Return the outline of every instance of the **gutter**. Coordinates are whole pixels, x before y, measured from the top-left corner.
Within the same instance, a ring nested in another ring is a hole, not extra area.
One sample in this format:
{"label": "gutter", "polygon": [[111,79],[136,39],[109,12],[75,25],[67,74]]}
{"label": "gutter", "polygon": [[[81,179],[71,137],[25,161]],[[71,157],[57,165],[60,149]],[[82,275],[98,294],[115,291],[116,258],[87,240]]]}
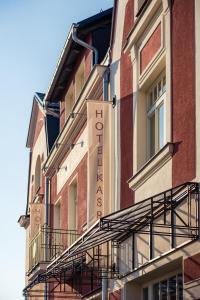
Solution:
{"label": "gutter", "polygon": [[78,24],[73,24],[72,29],[72,38],[74,42],[82,46],[87,49],[92,50],[94,54],[94,63],[95,65],[98,64],[98,59],[99,55],[98,54],[98,50],[96,48],[89,44],[78,38],[77,34],[77,30],[79,26]]}

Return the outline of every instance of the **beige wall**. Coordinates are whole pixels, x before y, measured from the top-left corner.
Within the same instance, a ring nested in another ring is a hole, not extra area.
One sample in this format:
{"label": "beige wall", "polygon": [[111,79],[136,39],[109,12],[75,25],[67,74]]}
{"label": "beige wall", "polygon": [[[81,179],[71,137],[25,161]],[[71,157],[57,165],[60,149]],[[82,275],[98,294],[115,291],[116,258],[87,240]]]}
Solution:
{"label": "beige wall", "polygon": [[43,126],[38,137],[33,149],[32,156],[31,168],[30,173],[30,181],[29,192],[30,190],[29,197],[29,203],[31,200],[31,187],[34,182],[31,182],[31,177],[35,175],[35,169],[36,163],[38,156],[42,157],[43,154],[44,160],[45,161],[47,157],[47,151],[46,136],[45,127],[43,124]]}
{"label": "beige wall", "polygon": [[[72,174],[83,158],[87,152],[88,150],[88,137],[87,133],[88,131],[88,127],[86,127],[76,142],[76,144],[69,154],[60,167],[59,171],[57,173],[57,194],[58,194],[66,182]],[[83,142],[83,144],[80,143]]]}
{"label": "beige wall", "polygon": [[113,112],[113,117],[112,126],[113,130],[112,141],[115,151],[112,157],[112,171],[113,169],[112,176],[113,180],[112,185],[112,210],[114,211],[120,208],[120,183],[119,185],[120,179],[120,100],[119,102],[120,96],[120,62],[122,47],[123,29],[124,25],[125,9],[127,2],[127,0],[118,1],[118,8],[116,14],[116,19],[114,37],[112,56],[112,62],[110,66],[110,99],[112,99],[115,95],[117,100],[117,104]]}
{"label": "beige wall", "polygon": [[168,162],[159,169],[156,169],[154,173],[138,188],[135,191],[135,200],[136,202],[140,201],[171,188],[172,186],[172,175],[171,177],[172,171],[172,160],[169,160]]}

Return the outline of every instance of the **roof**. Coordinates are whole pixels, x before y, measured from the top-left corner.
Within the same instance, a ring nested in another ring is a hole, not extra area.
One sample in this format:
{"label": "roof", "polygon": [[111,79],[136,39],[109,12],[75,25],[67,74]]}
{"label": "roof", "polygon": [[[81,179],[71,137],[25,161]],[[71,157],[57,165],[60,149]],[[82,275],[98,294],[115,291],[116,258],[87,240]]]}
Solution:
{"label": "roof", "polygon": [[101,21],[101,23],[104,19],[107,20],[107,17],[113,16],[112,15],[113,8],[111,8],[104,11],[102,11],[99,13],[94,15],[79,22],[76,24],[78,25],[80,29],[87,29],[88,31],[88,32],[92,30],[94,25],[94,29],[95,29],[97,25],[95,24]]}
{"label": "roof", "polygon": [[32,146],[33,139],[36,125],[36,122],[37,112],[39,108],[43,111],[43,101],[45,94],[41,93],[35,93],[34,98],[33,96],[33,101],[32,106],[31,115],[30,119],[28,132],[26,146],[27,148],[31,148]]}
{"label": "roof", "polygon": [[66,40],[65,44],[58,62],[57,66],[45,98],[45,102],[51,101],[54,102],[60,101],[67,84],[66,85],[67,80],[70,76],[70,74],[73,70],[76,63],[78,57],[83,48],[83,47],[79,45],[72,40],[72,32],[74,25],[78,26],[77,29],[77,34],[78,38],[84,40],[90,32],[92,32],[100,28],[103,28],[108,25],[111,27],[112,13],[113,9],[111,8],[101,12],[93,16],[81,21],[76,24],[73,24]]}

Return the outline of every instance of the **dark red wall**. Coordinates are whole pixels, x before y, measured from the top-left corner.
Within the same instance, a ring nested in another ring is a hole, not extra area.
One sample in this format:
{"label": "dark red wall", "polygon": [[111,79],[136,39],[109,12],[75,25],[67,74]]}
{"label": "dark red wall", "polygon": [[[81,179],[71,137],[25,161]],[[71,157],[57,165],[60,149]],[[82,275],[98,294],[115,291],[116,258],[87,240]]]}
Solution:
{"label": "dark red wall", "polygon": [[134,1],[132,0],[128,0],[125,10],[124,29],[123,27],[123,42],[122,44],[124,45],[126,41],[127,37],[133,26],[134,22]]}
{"label": "dark red wall", "polygon": [[154,31],[145,45],[141,51],[140,56],[140,73],[142,73],[146,67],[154,57],[161,46],[161,24],[159,24]]}
{"label": "dark red wall", "polygon": [[[121,208],[123,208],[133,204],[133,191],[129,187],[127,181],[133,174],[133,76],[133,70],[131,60],[129,55],[122,52],[120,63],[120,119],[120,126],[121,164],[121,198],[120,202]],[[124,42],[127,35],[131,29],[133,25],[133,0],[127,2],[125,15],[123,37]]]}
{"label": "dark red wall", "polygon": [[78,231],[81,235],[82,231],[82,226],[86,223],[87,211],[87,155],[85,155],[85,156],[69,178],[64,185],[60,192],[57,195],[57,189],[56,176],[54,175],[51,180],[51,214],[50,212],[51,218],[51,224],[53,224],[53,205],[60,197],[61,199],[61,228],[66,230],[68,227],[68,195],[69,185],[73,178],[77,175],[77,196],[78,202],[77,206],[78,210],[77,212],[78,218]]}
{"label": "dark red wall", "polygon": [[173,187],[187,181],[191,181],[195,176],[195,145],[196,147],[195,138],[195,31],[194,22],[195,18],[194,13],[194,0],[177,0],[173,2],[172,13],[172,100],[173,110],[172,121],[173,129],[172,133],[173,141],[176,145],[176,151],[173,157],[172,175],[173,181]]}
{"label": "dark red wall", "polygon": [[184,260],[184,282],[186,283],[194,280],[200,278],[200,253],[198,253]]}

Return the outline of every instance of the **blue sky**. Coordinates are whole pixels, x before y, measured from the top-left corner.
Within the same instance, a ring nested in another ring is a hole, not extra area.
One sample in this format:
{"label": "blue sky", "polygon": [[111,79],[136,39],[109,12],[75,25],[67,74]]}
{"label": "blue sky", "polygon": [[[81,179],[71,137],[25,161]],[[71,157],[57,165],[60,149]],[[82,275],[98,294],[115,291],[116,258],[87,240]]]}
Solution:
{"label": "blue sky", "polygon": [[25,146],[32,101],[34,92],[44,92],[46,91],[51,78],[71,24],[88,17],[112,6],[114,0],[0,0],[0,111],[1,113],[0,120],[0,210],[1,214],[0,221],[0,300],[18,300],[23,299],[21,291],[24,286],[24,263],[25,233],[24,229],[20,228],[17,223],[18,217],[25,212],[27,183],[28,163],[28,151]]}

